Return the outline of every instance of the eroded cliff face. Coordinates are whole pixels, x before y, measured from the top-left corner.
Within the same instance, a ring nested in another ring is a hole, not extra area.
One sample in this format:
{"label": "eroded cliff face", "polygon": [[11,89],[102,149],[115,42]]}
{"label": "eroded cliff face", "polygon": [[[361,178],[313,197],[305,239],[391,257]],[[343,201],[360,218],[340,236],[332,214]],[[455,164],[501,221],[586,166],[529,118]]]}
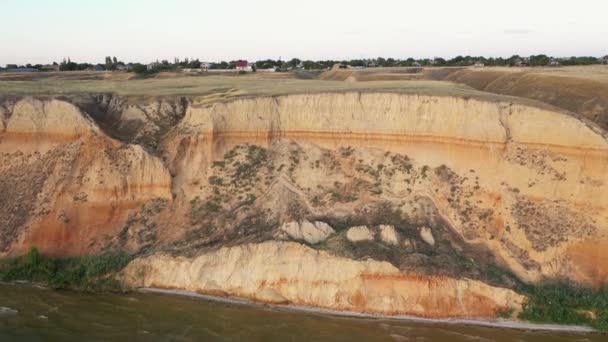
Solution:
{"label": "eroded cliff face", "polygon": [[[35,244],[44,252],[65,255],[90,253],[104,249],[119,249],[151,255],[134,261],[123,273],[123,280],[130,285],[163,287],[344,310],[437,317],[458,316],[488,316],[504,311],[518,310],[523,299],[510,290],[517,281],[532,282],[566,278],[579,284],[597,286],[608,283],[608,188],[608,141],[602,128],[550,107],[525,105],[502,98],[492,102],[444,96],[423,96],[383,93],[328,93],[240,99],[209,104],[207,98],[145,100],[134,106],[133,99],[75,98],[59,100],[16,99],[3,101],[0,143],[0,167],[1,209],[3,254],[19,254]],[[352,238],[359,231],[364,231],[365,239]],[[135,140],[125,127],[135,127]],[[150,131],[154,139],[143,139]]]}
{"label": "eroded cliff face", "polygon": [[[482,102],[472,99],[359,93],[353,94],[323,94],[247,99],[201,107],[192,106],[181,123],[167,139],[165,145],[175,173],[174,192],[189,202],[195,197],[204,198],[217,187],[200,187],[206,178],[213,175],[232,185],[239,181],[238,177],[227,180],[235,171],[210,166],[235,146],[247,142],[268,148],[275,170],[266,170],[270,185],[253,182],[255,196],[271,191],[291,193],[281,202],[302,201],[309,214],[329,216],[336,212],[353,213],[371,201],[386,201],[418,220],[444,221],[467,245],[480,245],[492,251],[495,257],[527,281],[539,281],[544,278],[571,277],[581,282],[597,284],[608,280],[604,263],[575,262],[574,251],[586,246],[595,261],[604,260],[601,244],[608,226],[606,184],[608,180],[608,143],[600,128],[558,111],[503,102]],[[355,197],[345,203],[339,200],[314,208],[310,201],[325,197],[328,188],[340,197]],[[420,214],[419,206],[426,201],[435,213]],[[588,245],[591,240],[599,241],[595,248]]]}
{"label": "eroded cliff face", "polygon": [[595,122],[604,129],[608,129],[608,84],[599,80],[569,76],[555,75],[548,73],[540,73],[533,69],[519,68],[519,72],[500,70],[489,70],[465,68],[443,68],[434,69],[425,69],[423,73],[425,78],[448,81],[465,84],[479,90],[499,94],[515,96],[533,99],[575,112]]}
{"label": "eroded cliff face", "polygon": [[23,99],[9,105],[5,115],[6,127],[0,136],[0,202],[0,218],[3,230],[0,247],[3,254],[18,254],[28,250],[32,246],[37,246],[46,253],[58,255],[71,255],[97,252],[117,235],[129,212],[140,204],[154,198],[170,199],[170,177],[163,163],[143,150],[140,146],[123,144],[105,136],[91,119],[69,103],[56,100]]}
{"label": "eroded cliff face", "polygon": [[478,281],[440,276],[425,276],[403,273],[390,263],[370,260],[359,261],[333,256],[293,242],[268,242],[220,249],[194,258],[174,257],[160,254],[137,260],[131,263],[122,274],[123,281],[135,287],[182,289],[207,294],[236,296],[266,303],[312,306],[335,310],[394,315],[412,315],[437,318],[446,317],[492,317],[499,312],[515,312],[521,309],[524,297],[508,289],[495,288]]}

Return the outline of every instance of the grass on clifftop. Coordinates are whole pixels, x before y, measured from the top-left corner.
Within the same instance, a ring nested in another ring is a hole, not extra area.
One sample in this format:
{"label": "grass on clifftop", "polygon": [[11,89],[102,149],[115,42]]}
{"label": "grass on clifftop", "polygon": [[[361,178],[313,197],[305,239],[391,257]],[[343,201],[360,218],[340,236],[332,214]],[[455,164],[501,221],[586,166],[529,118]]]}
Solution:
{"label": "grass on clifftop", "polygon": [[405,80],[362,82],[325,81],[316,79],[298,79],[288,75],[283,78],[271,78],[267,75],[253,74],[238,76],[183,76],[142,79],[125,79],[117,78],[99,79],[77,73],[63,73],[59,76],[39,74],[26,79],[13,79],[7,76],[0,77],[0,96],[51,96],[97,94],[114,94],[124,96],[166,97],[183,96],[203,96],[210,102],[239,97],[256,96],[267,96],[329,92],[370,91],[443,96],[472,97],[490,101],[500,100],[514,101],[514,98],[477,91],[467,86],[448,82],[428,80],[410,81]]}
{"label": "grass on clifftop", "polygon": [[68,258],[52,258],[41,255],[36,248],[32,248],[27,255],[11,259],[0,261],[0,280],[8,282],[15,281],[25,281],[42,283],[56,289],[71,289],[87,291],[111,291],[120,290],[120,285],[111,275],[123,268],[132,260],[132,256],[120,253],[108,253],[99,255]]}
{"label": "grass on clifftop", "polygon": [[584,288],[575,287],[565,283],[558,283],[556,284],[536,286],[525,292],[528,297],[528,303],[524,306],[524,310],[520,313],[519,318],[530,322],[575,325],[588,325],[599,331],[608,332],[608,289],[595,290]]}

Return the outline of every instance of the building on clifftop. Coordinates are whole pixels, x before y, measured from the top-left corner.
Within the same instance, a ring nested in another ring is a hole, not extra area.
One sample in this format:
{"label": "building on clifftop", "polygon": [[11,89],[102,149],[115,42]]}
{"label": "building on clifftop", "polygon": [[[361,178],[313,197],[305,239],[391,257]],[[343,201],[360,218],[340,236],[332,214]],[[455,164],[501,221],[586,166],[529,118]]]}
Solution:
{"label": "building on clifftop", "polygon": [[251,64],[246,61],[239,61],[235,62],[235,69],[241,71],[252,71],[252,64]]}

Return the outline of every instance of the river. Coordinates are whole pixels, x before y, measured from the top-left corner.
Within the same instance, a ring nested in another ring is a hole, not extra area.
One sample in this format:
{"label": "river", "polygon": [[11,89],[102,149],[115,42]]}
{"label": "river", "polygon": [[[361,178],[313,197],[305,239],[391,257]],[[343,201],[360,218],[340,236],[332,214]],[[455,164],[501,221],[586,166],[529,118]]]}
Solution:
{"label": "river", "polygon": [[462,325],[427,323],[368,318],[351,318],[249,305],[225,303],[173,295],[153,293],[105,294],[89,294],[66,291],[57,291],[29,286],[0,284],[0,341],[235,341],[465,341],[605,341],[608,337],[598,335],[529,331]]}

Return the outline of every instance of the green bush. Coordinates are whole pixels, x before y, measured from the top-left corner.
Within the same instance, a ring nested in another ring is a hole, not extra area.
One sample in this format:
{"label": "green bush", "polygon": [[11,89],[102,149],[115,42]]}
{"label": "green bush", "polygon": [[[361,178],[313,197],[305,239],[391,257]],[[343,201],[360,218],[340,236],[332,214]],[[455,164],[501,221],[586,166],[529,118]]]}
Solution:
{"label": "green bush", "polygon": [[575,287],[566,283],[557,283],[555,284],[537,286],[526,291],[528,296],[528,302],[524,307],[523,311],[519,314],[519,318],[533,322],[545,323],[584,325],[588,325],[600,331],[608,331],[608,289],[595,290],[587,288]]}
{"label": "green bush", "polygon": [[34,246],[25,256],[2,261],[0,265],[0,281],[28,281],[42,283],[56,289],[73,289],[89,291],[104,291],[120,289],[119,283],[111,276],[123,268],[132,260],[132,256],[122,253],[107,253],[96,255],[68,258],[53,258],[42,256]]}

